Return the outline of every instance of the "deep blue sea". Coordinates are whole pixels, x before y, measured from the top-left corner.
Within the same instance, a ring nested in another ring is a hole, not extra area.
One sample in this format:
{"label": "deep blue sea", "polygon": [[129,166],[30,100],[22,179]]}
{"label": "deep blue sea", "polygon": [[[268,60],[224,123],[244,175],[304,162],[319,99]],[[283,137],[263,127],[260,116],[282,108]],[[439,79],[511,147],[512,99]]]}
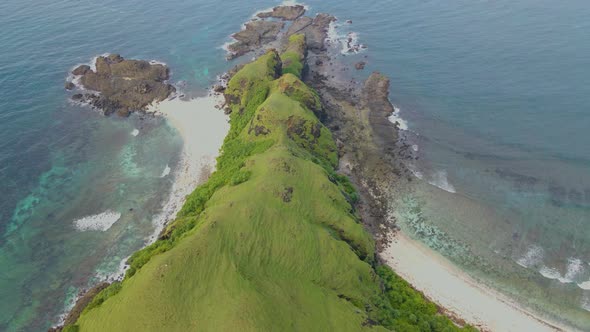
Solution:
{"label": "deep blue sea", "polygon": [[[391,98],[409,127],[405,134],[415,145],[419,159],[410,164],[419,179],[404,196],[394,198],[397,219],[403,228],[481,280],[510,295],[526,305],[590,331],[590,55],[590,5],[584,0],[560,2],[543,0],[371,1],[309,0],[310,12],[328,12],[354,23],[336,28],[343,35],[353,31],[368,49],[357,55],[342,56],[345,62],[368,61],[366,71],[353,73],[360,79],[375,69],[391,76]],[[233,64],[225,61],[222,46],[254,12],[281,3],[277,1],[121,0],[5,0],[0,2],[0,229],[0,331],[43,331],[55,323],[80,290],[119,270],[121,260],[140,248],[154,231],[154,218],[161,210],[173,183],[173,175],[161,177],[168,164],[174,170],[183,144],[178,134],[161,119],[133,116],[127,119],[104,117],[89,108],[71,104],[63,87],[69,69],[104,53],[119,53],[125,57],[163,61],[172,68],[172,80],[188,95],[199,94]],[[78,229],[75,222],[92,218],[114,217],[117,221],[105,231]]]}

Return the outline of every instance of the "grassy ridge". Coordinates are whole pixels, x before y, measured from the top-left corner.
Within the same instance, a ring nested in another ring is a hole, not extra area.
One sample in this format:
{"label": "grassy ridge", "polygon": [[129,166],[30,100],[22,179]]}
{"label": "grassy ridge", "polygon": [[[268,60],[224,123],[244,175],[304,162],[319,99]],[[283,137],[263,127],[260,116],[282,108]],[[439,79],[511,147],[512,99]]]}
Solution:
{"label": "grassy ridge", "polygon": [[218,159],[217,170],[208,181],[189,196],[176,221],[169,225],[157,242],[132,256],[126,279],[102,291],[85,310],[76,325],[68,328],[84,331],[293,331],[350,331],[395,329],[399,331],[452,331],[457,329],[445,318],[436,314],[436,308],[385,268],[374,269],[374,242],[355,217],[351,202],[356,199],[356,193],[346,178],[336,174],[337,152],[332,136],[313,113],[322,108],[317,94],[300,81],[292,64],[281,71],[281,60],[276,52],[271,51],[245,67],[230,80],[226,93],[232,109],[230,130]]}
{"label": "grassy ridge", "polygon": [[281,58],[283,65],[283,74],[289,73],[301,78],[302,73],[304,66],[304,62],[306,55],[306,49],[305,34],[295,34],[290,36],[288,40],[288,44],[286,50],[281,54]]}

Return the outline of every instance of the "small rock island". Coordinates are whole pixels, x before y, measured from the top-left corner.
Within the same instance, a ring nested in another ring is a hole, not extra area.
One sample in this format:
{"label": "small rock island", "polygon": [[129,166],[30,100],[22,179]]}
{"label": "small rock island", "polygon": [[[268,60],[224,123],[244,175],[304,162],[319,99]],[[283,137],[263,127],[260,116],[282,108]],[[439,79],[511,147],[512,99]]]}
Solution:
{"label": "small rock island", "polygon": [[[80,65],[71,72],[75,80],[66,82],[65,89],[72,90],[79,87],[82,91],[71,96],[74,101],[86,103],[103,111],[105,115],[117,114],[121,116],[126,116],[135,111],[145,111],[150,104],[164,100],[173,94],[176,90],[172,85],[167,83],[169,76],[169,68],[162,64],[150,62],[143,60],[127,60],[117,54],[112,54],[107,56],[100,56],[96,59],[95,68],[92,68],[88,65]],[[79,82],[78,87],[73,81]]]}

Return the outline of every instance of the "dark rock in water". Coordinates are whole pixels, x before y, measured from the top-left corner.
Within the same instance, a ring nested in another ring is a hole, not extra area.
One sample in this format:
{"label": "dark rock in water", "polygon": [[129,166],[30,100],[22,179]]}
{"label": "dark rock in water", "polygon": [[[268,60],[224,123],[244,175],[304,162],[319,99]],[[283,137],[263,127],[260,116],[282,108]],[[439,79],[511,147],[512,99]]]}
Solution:
{"label": "dark rock in water", "polygon": [[72,74],[77,76],[82,75],[84,75],[90,71],[92,71],[91,70],[90,66],[86,65],[80,65],[72,71]]}
{"label": "dark rock in water", "polygon": [[287,35],[289,36],[297,33],[301,31],[313,23],[313,19],[309,17],[305,16],[306,17],[301,17],[294,21],[291,25],[287,31]]}
{"label": "dark rock in water", "polygon": [[213,87],[213,91],[217,93],[221,93],[225,91],[225,87],[224,87],[220,85],[216,85]]}
{"label": "dark rock in water", "polygon": [[304,6],[300,5],[296,5],[292,6],[278,6],[273,8],[272,11],[259,13],[256,15],[260,18],[276,18],[284,20],[291,20],[289,21],[295,20],[303,15],[306,11]]}
{"label": "dark rock in water", "polygon": [[145,110],[152,103],[162,101],[175,92],[175,88],[165,82],[169,77],[169,69],[161,64],[154,64],[141,60],[127,60],[117,54],[106,55],[96,58],[96,72],[86,65],[78,66],[71,74],[81,76],[80,83],[86,89],[98,92],[101,94],[88,93],[71,96],[73,100],[86,103],[103,110],[105,115],[116,113],[122,116],[127,116],[132,112]]}
{"label": "dark rock in water", "polygon": [[355,68],[358,70],[363,70],[365,68],[366,62],[362,61],[359,62],[355,64]]}
{"label": "dark rock in water", "polygon": [[363,90],[363,96],[364,102],[372,112],[379,111],[383,117],[388,117],[395,111],[389,100],[389,92],[390,82],[389,78],[378,72],[373,72],[365,82]]}
{"label": "dark rock in water", "polygon": [[251,21],[245,25],[245,29],[231,36],[238,41],[228,46],[228,48],[231,53],[228,57],[229,60],[243,55],[247,53],[258,49],[262,46],[277,39],[277,36],[286,24],[282,22],[258,21]]}
{"label": "dark rock in water", "polygon": [[107,56],[106,59],[109,63],[110,64],[114,64],[119,63],[124,61],[124,58],[122,57],[118,54],[111,54]]}
{"label": "dark rock in water", "polygon": [[82,101],[84,99],[84,95],[82,94],[74,94],[71,98],[73,99],[71,100],[78,101]]}
{"label": "dark rock in water", "polygon": [[71,82],[66,82],[64,86],[66,90],[73,90],[75,88],[75,84]]}
{"label": "dark rock in water", "polygon": [[351,24],[354,22],[351,20],[347,20],[346,22],[347,24]]}
{"label": "dark rock in water", "polygon": [[377,72],[373,72],[365,82],[362,92],[362,102],[369,111],[368,114],[369,123],[375,133],[375,142],[381,146],[385,146],[389,142],[398,142],[398,130],[392,130],[392,127],[396,128],[399,126],[391,124],[387,117],[394,113],[394,108],[389,99],[389,94],[390,82],[389,78]]}
{"label": "dark rock in water", "polygon": [[312,51],[318,51],[325,50],[325,42],[327,35],[329,24],[337,20],[334,16],[327,14],[318,14],[315,18],[303,17],[294,22],[287,32],[287,36],[297,33],[301,33],[305,34],[308,49]]}

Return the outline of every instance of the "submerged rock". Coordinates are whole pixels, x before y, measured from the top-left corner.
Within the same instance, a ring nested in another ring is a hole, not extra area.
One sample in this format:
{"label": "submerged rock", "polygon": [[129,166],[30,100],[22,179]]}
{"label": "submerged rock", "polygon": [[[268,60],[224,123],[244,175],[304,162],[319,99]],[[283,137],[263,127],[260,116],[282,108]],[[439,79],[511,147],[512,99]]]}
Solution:
{"label": "submerged rock", "polygon": [[293,6],[280,6],[274,7],[271,11],[267,12],[258,13],[256,17],[263,18],[276,18],[284,20],[295,20],[303,15],[306,11],[304,6],[300,5],[295,5]]}
{"label": "submerged rock", "polygon": [[[163,64],[152,64],[143,60],[127,60],[117,54],[106,55],[96,58],[96,72],[87,65],[81,65],[73,70],[72,75],[80,76],[80,83],[85,89],[94,91],[99,93],[75,94],[72,99],[79,102],[85,102],[104,111],[105,115],[116,113],[122,116],[128,116],[131,112],[145,110],[153,101],[158,102],[164,100],[176,91],[172,85],[166,83],[169,77],[169,69]],[[66,82],[66,88],[73,87]]]}
{"label": "submerged rock", "polygon": [[358,70],[363,70],[365,68],[366,62],[362,61],[355,63],[355,68]]}
{"label": "submerged rock", "polygon": [[252,21],[245,24],[245,29],[231,36],[237,41],[229,46],[228,49],[230,53],[228,59],[232,59],[243,55],[249,52],[260,49],[260,47],[275,40],[285,24],[282,22],[260,21]]}

